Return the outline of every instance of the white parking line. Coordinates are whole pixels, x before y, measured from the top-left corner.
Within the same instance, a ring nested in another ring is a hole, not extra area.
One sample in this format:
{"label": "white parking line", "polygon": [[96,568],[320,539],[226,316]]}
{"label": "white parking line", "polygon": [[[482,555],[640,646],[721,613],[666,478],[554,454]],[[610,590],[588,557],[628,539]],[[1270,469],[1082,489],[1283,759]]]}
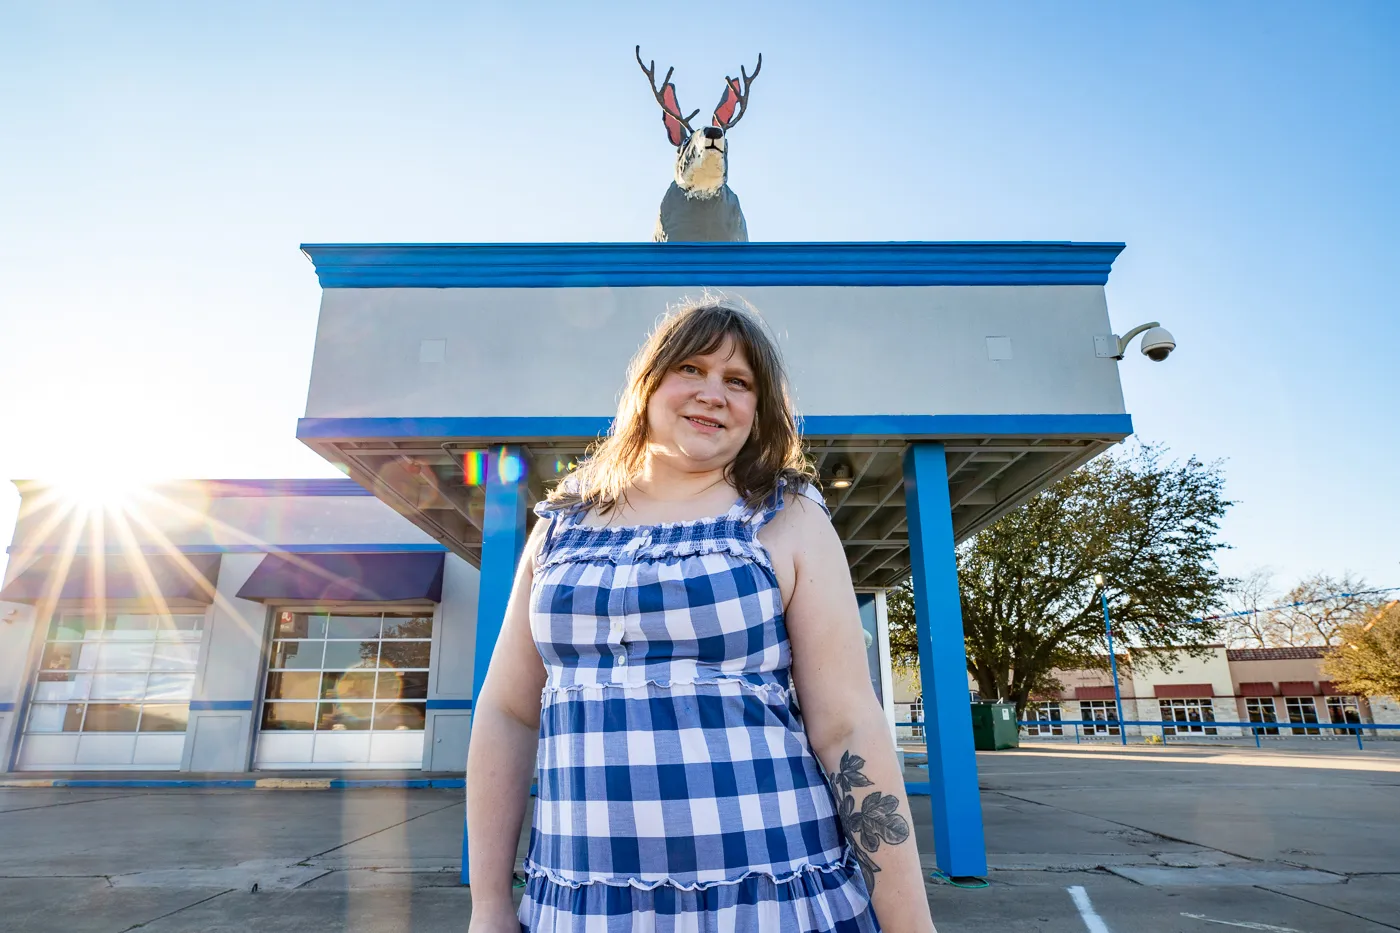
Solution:
{"label": "white parking line", "polygon": [[1303,933],[1295,929],[1255,922],[1236,922],[1217,920],[1201,915],[1182,912],[1181,916],[1202,921],[1208,923],[1269,933]]}
{"label": "white parking line", "polygon": [[1111,933],[1104,921],[1095,911],[1085,888],[1081,886],[1072,886],[1067,888],[1089,933]]}

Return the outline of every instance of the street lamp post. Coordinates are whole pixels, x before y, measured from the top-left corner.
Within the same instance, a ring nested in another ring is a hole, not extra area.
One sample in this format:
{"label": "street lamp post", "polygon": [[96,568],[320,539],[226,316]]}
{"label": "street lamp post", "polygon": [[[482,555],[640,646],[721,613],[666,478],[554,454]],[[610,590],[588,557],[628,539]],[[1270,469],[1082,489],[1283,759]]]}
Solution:
{"label": "street lamp post", "polygon": [[1110,615],[1105,586],[1105,579],[1102,573],[1095,573],[1094,581],[1099,590],[1110,658],[1115,704],[1122,745],[1127,746],[1126,734],[1119,683],[1116,665],[1116,656],[1113,644]]}

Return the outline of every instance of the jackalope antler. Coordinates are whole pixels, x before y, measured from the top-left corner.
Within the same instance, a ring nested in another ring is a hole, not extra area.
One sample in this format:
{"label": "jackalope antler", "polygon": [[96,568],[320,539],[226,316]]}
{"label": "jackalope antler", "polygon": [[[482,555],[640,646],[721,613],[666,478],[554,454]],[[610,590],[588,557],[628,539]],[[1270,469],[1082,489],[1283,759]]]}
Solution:
{"label": "jackalope antler", "polygon": [[676,95],[675,85],[670,81],[675,67],[669,68],[659,90],[655,81],[655,63],[653,59],[649,67],[642,62],[639,44],[635,50],[637,62],[649,80],[654,96],[666,115],[674,120],[685,129],[687,136],[692,135],[694,131],[689,122],[700,112],[698,108],[688,116],[682,118]]}
{"label": "jackalope antler", "polygon": [[742,88],[740,81],[730,76],[726,76],[726,89],[720,103],[715,110],[713,120],[715,125],[727,130],[736,125],[746,112],[749,93],[753,82],[761,71],[762,57],[760,52],[754,73],[750,76],[741,65]]}

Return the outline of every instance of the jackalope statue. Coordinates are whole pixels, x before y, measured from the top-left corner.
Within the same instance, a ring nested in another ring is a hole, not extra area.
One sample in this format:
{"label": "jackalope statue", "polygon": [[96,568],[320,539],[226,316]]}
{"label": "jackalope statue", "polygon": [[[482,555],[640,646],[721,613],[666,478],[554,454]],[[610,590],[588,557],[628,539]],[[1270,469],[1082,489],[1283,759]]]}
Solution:
{"label": "jackalope statue", "polygon": [[674,180],[663,197],[653,238],[655,242],[704,241],[748,241],[747,229],[738,198],[727,184],[727,131],[736,125],[746,112],[749,91],[761,68],[761,54],[751,76],[741,67],[741,80],[726,76],[724,93],[712,116],[712,124],[696,132],[690,122],[700,111],[683,116],[678,104],[675,85],[671,80],[674,68],[668,69],[659,89],[655,81],[655,62],[643,65],[638,45],[636,51],[637,62],[650,81],[653,93],[663,112],[663,122],[671,144],[677,147]]}

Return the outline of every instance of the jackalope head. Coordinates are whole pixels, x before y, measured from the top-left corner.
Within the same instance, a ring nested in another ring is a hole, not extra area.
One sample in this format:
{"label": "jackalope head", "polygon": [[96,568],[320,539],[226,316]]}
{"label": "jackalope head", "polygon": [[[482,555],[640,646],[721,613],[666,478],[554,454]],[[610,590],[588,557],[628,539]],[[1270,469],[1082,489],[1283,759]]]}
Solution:
{"label": "jackalope head", "polygon": [[[643,63],[638,45],[636,53],[637,62],[649,80],[653,94],[663,113],[663,123],[670,141],[677,151],[673,186],[663,201],[655,240],[747,240],[747,230],[736,198],[727,186],[728,133],[746,113],[751,85],[761,70],[762,58],[760,54],[752,76],[741,67],[741,78],[726,76],[724,92],[713,112],[711,124],[697,131],[691,125],[699,110],[683,116],[672,79],[674,68],[669,68],[659,87],[655,80],[655,62]],[[676,216],[676,209],[686,206],[673,201],[682,193],[687,201],[718,199],[724,203],[698,213],[686,210],[687,216]]]}

